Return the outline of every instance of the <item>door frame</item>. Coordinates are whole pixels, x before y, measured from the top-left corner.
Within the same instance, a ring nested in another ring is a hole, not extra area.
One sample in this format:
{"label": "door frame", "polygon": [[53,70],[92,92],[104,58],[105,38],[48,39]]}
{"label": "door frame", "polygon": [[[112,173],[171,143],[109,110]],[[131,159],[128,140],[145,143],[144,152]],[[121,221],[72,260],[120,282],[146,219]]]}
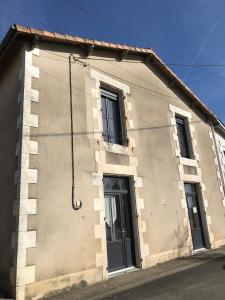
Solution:
{"label": "door frame", "polygon": [[[196,188],[197,199],[199,212],[201,228],[203,241],[205,245],[205,249],[211,249],[211,243],[210,243],[208,227],[206,216],[206,212],[203,199],[203,195],[202,190],[201,183],[198,182],[184,181],[184,184],[194,184]],[[193,252],[198,251],[198,249],[195,250],[193,246],[193,243],[191,229],[189,216],[187,211],[187,216],[189,221],[189,225],[192,243],[192,246]],[[185,196],[186,204],[187,206],[186,194],[185,192]]]}
{"label": "door frame", "polygon": [[[129,175],[111,174],[105,173],[104,172],[103,177],[126,178],[128,181],[128,194],[130,199],[131,217],[133,236],[134,252],[135,260],[134,267],[137,268],[142,268],[142,262],[141,255],[140,242],[139,233],[138,218],[136,202],[136,198],[134,182],[134,177],[133,175]],[[103,185],[103,195],[107,194],[108,192],[107,190],[106,192]],[[127,269],[125,268],[115,272],[119,272],[118,273]],[[107,266],[107,270],[108,274],[114,273],[114,272],[110,272],[109,271]],[[107,252],[107,246],[106,249],[106,256],[108,255]],[[117,192],[119,191],[115,191],[115,193]],[[131,267],[127,268],[128,269],[131,269],[129,268]],[[106,240],[106,235],[105,238]],[[108,257],[107,260],[108,262]]]}
{"label": "door frame", "polygon": [[197,195],[198,200],[199,208],[201,219],[202,225],[202,229],[204,237],[205,245],[205,249],[211,249],[212,246],[210,242],[209,232],[206,215],[207,215],[204,203],[202,188],[201,183],[195,182]]}

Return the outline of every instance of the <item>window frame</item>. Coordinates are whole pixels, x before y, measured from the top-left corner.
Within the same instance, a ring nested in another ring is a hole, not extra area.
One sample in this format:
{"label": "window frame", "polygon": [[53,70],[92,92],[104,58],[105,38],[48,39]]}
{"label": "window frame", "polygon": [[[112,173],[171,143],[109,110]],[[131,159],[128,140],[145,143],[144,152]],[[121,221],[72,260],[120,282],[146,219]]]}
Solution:
{"label": "window frame", "polygon": [[[123,95],[123,91],[117,88],[101,82],[100,85],[100,89],[101,109],[102,112],[102,91],[105,91],[116,95],[118,99],[113,101],[118,101],[118,115],[119,123],[121,134],[121,141],[120,143],[116,143],[109,140],[111,139],[105,139],[104,134],[104,127],[102,133],[104,140],[104,142],[111,144],[119,145],[123,146],[127,146],[128,144],[127,137],[127,133],[125,119],[125,109],[123,99],[124,99]],[[101,117],[102,121],[102,125],[103,123],[103,114]]]}
{"label": "window frame", "polygon": [[[190,159],[194,159],[193,145],[192,144],[190,132],[189,121],[187,117],[179,114],[175,114],[176,127],[177,129],[178,140],[180,151],[180,156],[183,158]],[[183,142],[184,142],[186,155],[183,155],[183,149],[182,149],[179,135],[178,130],[178,124],[180,124],[184,127],[182,128]]]}

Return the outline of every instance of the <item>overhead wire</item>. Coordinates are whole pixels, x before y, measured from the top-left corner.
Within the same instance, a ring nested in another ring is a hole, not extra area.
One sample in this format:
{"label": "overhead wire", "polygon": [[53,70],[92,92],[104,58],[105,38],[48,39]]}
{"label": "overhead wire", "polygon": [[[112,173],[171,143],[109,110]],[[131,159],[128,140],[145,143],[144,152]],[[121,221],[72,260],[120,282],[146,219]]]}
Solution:
{"label": "overhead wire", "polygon": [[[182,67],[188,67],[186,68],[195,67],[225,67],[225,64],[197,64],[189,63],[191,64],[185,63],[159,63],[160,66],[161,65],[169,66]],[[91,11],[87,9],[82,7],[76,3],[75,3],[70,0],[65,0],[65,2],[66,2],[75,8],[79,9],[82,12],[90,16],[97,18],[97,15],[95,14]],[[45,23],[41,20],[40,19],[33,16],[24,10],[14,7],[17,10],[21,13],[30,18],[31,18],[36,21],[41,25],[44,26],[49,27],[49,25]],[[126,33],[132,36],[133,34],[130,32],[122,28],[122,27],[111,22],[109,22],[110,24],[122,32]],[[3,3],[9,7],[13,7],[12,5],[5,0],[0,0]],[[157,65],[158,63],[153,63],[155,62],[151,63],[154,65],[154,64]],[[4,31],[0,30],[0,31],[4,33],[7,31]],[[149,44],[149,43],[148,41],[144,41]],[[95,58],[91,58],[93,61],[94,59]],[[142,41],[144,40],[136,39]],[[137,62],[132,62],[135,63],[139,63]],[[89,58],[85,58],[88,59],[89,59]]]}
{"label": "overhead wire", "polygon": [[11,8],[14,8],[15,9],[25,16],[29,18],[31,18],[41,25],[44,26],[48,27],[50,25],[48,25],[38,18],[29,14],[29,13],[24,10],[21,9],[17,7],[13,7],[13,5],[12,5],[6,1],[4,0],[0,0],[3,3],[7,6]]}
{"label": "overhead wire", "polygon": [[[158,63],[152,62],[149,64],[154,65],[172,66],[185,67],[190,67],[190,66],[202,68],[200,67],[225,67],[225,64],[189,64],[171,63]],[[117,60],[115,59],[106,59],[102,58],[86,57],[81,57],[78,59],[85,60],[90,60],[114,62]],[[134,63],[134,64],[138,63],[142,64],[143,62],[142,60],[138,61],[133,61],[124,59],[119,62],[125,62]],[[48,52],[55,56],[66,59],[64,58],[66,57],[55,53],[51,51],[46,50],[46,52]]]}

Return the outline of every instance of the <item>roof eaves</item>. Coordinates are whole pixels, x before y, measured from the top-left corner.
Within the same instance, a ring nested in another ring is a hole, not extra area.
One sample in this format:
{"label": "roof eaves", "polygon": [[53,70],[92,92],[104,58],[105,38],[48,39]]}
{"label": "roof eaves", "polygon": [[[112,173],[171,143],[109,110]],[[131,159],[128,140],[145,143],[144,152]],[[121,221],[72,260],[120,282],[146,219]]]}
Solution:
{"label": "roof eaves", "polygon": [[172,70],[165,64],[151,48],[142,48],[125,45],[106,42],[69,35],[61,34],[54,32],[22,26],[18,24],[14,24],[10,29],[6,35],[0,46],[0,58],[3,51],[7,51],[6,50],[17,35],[20,35],[31,38],[35,36],[44,41],[58,42],[70,44],[91,45],[95,46],[98,48],[104,48],[113,50],[124,51],[137,54],[146,56],[150,55],[152,63],[156,65],[161,71],[175,83],[177,87],[181,89],[186,95],[192,99],[193,103],[207,115],[211,120],[215,124],[219,124],[219,120],[199,98],[192,92]]}

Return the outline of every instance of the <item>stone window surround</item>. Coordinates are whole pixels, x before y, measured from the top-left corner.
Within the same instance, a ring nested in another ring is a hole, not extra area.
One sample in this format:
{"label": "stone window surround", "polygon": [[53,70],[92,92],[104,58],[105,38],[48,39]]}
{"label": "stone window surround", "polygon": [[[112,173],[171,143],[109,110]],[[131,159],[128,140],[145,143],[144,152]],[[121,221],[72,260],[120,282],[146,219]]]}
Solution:
{"label": "stone window surround", "polygon": [[[127,96],[130,92],[130,87],[127,85],[121,82],[103,74],[92,69],[91,70],[91,78],[95,80],[96,88],[92,88],[92,97],[98,98],[98,102],[97,109],[93,107],[93,115],[94,119],[98,119],[98,129],[95,129],[94,133],[95,137],[99,142],[101,147],[106,151],[115,153],[120,154],[124,154],[131,155],[133,150],[136,146],[133,138],[129,134],[129,129],[134,129],[134,122],[131,117],[130,114],[132,110],[132,103],[128,101]],[[124,127],[125,125],[126,134],[130,145],[124,146],[122,145],[109,143],[103,140],[103,135],[102,137],[103,130],[102,121],[101,104],[100,91],[101,83],[106,84],[121,91],[123,98],[123,102],[125,114],[124,113],[125,121]]]}
{"label": "stone window surround", "polygon": [[[130,88],[129,86],[102,73],[96,71],[90,68],[92,83],[93,118],[94,130],[94,136],[96,143],[95,157],[96,165],[96,173],[92,173],[92,184],[99,187],[99,197],[94,200],[94,210],[99,212],[100,220],[100,224],[95,226],[95,238],[101,240],[101,252],[96,253],[96,267],[103,267],[103,278],[108,278],[107,265],[107,258],[106,237],[104,216],[105,216],[103,179],[104,174],[108,174],[122,176],[131,176],[134,178],[134,182],[136,205],[138,220],[139,244],[140,254],[142,261],[142,268],[147,267],[145,259],[149,254],[149,245],[144,240],[144,234],[146,231],[146,222],[142,219],[141,210],[144,209],[144,199],[140,198],[139,191],[143,186],[143,178],[138,176],[137,171],[138,159],[132,154],[135,147],[135,140],[130,134],[129,129],[134,129],[134,123],[132,119],[132,103],[128,101],[127,95],[130,94]],[[101,83],[106,84],[115,88],[121,90],[123,96],[127,136],[129,142],[128,146],[124,146],[105,142],[102,137],[103,128],[102,127],[102,121],[101,104],[100,91]],[[120,154],[124,154],[129,156],[129,166],[117,165],[111,165],[106,162],[106,152],[110,152]]]}
{"label": "stone window surround", "polygon": [[[215,133],[215,142],[218,144],[214,146],[214,144],[213,143],[212,148],[215,154],[215,163],[217,166],[217,176],[221,183],[220,186],[220,190],[222,193],[222,190],[224,195],[223,200],[223,205],[225,208],[225,198],[224,189],[223,185],[225,185],[225,139],[220,136],[219,134]],[[222,171],[222,177],[221,179],[221,174],[219,168],[219,164],[218,159],[220,160]],[[214,140],[212,130],[211,131],[209,134],[211,139]],[[216,147],[218,148],[218,153],[219,157],[217,160],[217,154]]]}
{"label": "stone window surround", "polygon": [[[206,187],[202,180],[202,172],[199,166],[199,156],[196,150],[197,142],[195,135],[195,128],[192,123],[191,125],[192,113],[185,110],[170,104],[169,105],[169,109],[172,115],[171,120],[170,118],[170,123],[173,128],[173,132],[172,137],[175,143],[175,154],[178,159],[178,165],[177,163],[178,171],[180,176],[180,180],[178,183],[178,187],[182,194],[182,198],[180,200],[182,208],[185,210],[184,226],[188,228],[187,229],[189,234],[187,242],[191,252],[193,252],[193,246],[190,226],[186,198],[184,187],[184,182],[198,183],[200,186],[203,201],[204,211],[205,211],[207,227],[206,230],[208,234],[209,241],[212,246],[214,245],[214,236],[212,232],[210,227],[211,223],[211,218],[207,211],[208,206],[208,202],[205,196]],[[176,114],[180,115],[186,118],[189,126],[190,136],[192,144],[192,149],[195,159],[190,159],[181,157],[180,153],[180,149],[177,131],[176,124]],[[197,175],[188,175],[184,173],[184,165],[196,167]]]}

